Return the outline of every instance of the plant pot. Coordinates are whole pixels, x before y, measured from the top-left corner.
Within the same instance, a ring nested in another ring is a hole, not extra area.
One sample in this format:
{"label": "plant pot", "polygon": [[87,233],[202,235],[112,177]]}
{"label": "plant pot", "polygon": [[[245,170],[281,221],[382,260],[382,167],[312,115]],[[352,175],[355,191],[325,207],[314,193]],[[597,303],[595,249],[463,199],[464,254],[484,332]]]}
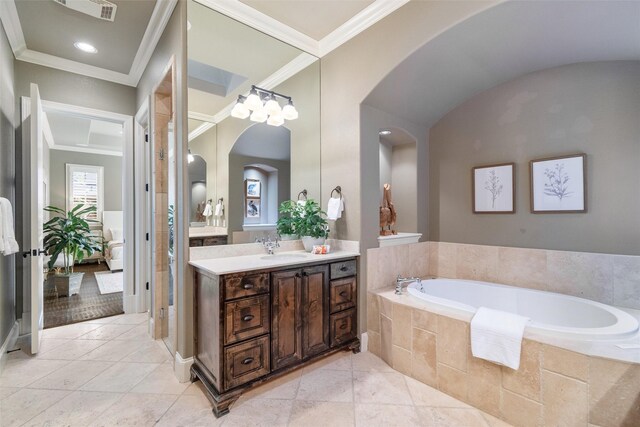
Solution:
{"label": "plant pot", "polygon": [[70,296],[79,293],[84,273],[80,272],[81,273],[72,273],[68,275],[63,274],[57,275],[53,275],[51,278],[56,289],[58,297],[65,296]]}
{"label": "plant pot", "polygon": [[302,236],[301,239],[304,247],[307,252],[311,252],[313,250],[313,246],[316,245],[322,245],[326,242],[326,238],[316,238],[308,236]]}
{"label": "plant pot", "polygon": [[289,241],[296,240],[299,238],[294,234],[282,234],[284,235],[280,235],[281,240],[284,241]]}

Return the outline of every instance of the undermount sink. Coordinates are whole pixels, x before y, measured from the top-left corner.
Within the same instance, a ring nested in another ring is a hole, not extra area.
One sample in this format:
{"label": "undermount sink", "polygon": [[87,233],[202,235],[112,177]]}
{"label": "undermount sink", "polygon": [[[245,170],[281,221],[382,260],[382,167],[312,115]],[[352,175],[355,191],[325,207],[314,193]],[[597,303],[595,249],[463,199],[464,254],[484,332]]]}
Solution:
{"label": "undermount sink", "polygon": [[282,254],[266,255],[261,257],[262,260],[285,261],[290,260],[295,260],[307,258],[307,254],[301,254],[297,253],[293,254],[287,254],[286,253]]}

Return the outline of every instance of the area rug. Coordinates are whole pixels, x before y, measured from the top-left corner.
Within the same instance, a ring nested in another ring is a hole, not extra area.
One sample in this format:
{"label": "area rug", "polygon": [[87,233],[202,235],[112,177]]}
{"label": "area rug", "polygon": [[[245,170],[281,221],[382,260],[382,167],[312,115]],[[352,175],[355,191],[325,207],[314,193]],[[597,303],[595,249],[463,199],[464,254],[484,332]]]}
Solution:
{"label": "area rug", "polygon": [[109,271],[102,272],[95,272],[94,274],[101,294],[106,294],[119,292],[123,292],[123,279],[124,279],[122,271],[113,273]]}

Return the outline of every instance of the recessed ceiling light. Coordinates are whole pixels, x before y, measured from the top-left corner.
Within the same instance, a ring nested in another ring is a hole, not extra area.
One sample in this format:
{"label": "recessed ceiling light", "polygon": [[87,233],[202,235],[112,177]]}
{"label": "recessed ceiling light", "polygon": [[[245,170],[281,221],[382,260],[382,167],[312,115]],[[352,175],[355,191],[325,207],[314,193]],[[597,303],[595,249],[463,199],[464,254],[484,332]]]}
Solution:
{"label": "recessed ceiling light", "polygon": [[383,130],[379,132],[379,135],[382,136],[386,136],[391,134],[391,131],[389,130]]}
{"label": "recessed ceiling light", "polygon": [[84,42],[75,42],[74,45],[76,48],[84,52],[94,54],[98,52],[98,50],[92,45],[88,43]]}

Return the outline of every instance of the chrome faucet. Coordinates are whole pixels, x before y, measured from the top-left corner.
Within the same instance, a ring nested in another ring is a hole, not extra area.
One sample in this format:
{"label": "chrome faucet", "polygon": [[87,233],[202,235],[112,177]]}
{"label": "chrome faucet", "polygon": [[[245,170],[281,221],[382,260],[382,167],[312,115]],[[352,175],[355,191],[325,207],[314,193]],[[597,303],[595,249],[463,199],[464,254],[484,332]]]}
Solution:
{"label": "chrome faucet", "polygon": [[274,249],[280,247],[279,241],[280,241],[278,236],[275,237],[275,241],[274,239],[273,241],[271,236],[267,236],[269,237],[267,239],[263,238],[261,239],[257,238],[255,243],[261,243],[266,250],[267,250],[268,255],[274,255]]}
{"label": "chrome faucet", "polygon": [[417,283],[421,285],[421,278],[413,277],[404,278],[399,275],[398,275],[396,279],[395,294],[398,295],[402,295],[402,291],[403,285],[407,284],[411,282],[419,282]]}

